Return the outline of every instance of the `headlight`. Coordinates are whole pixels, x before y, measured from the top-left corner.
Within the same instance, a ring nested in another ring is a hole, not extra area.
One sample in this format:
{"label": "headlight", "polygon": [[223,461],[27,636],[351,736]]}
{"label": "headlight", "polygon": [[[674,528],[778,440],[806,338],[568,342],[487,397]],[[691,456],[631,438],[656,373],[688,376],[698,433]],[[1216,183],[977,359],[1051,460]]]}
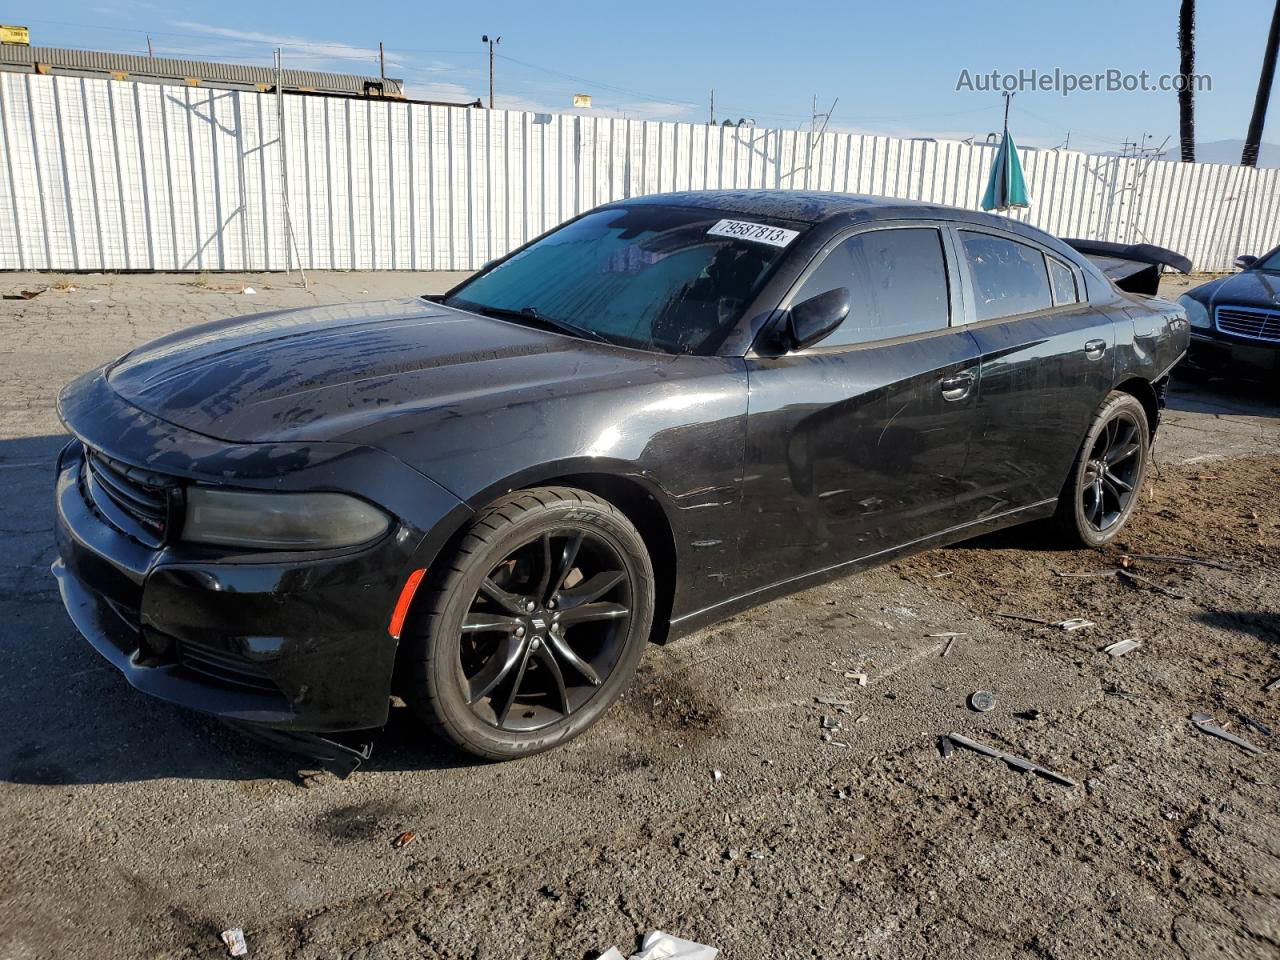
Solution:
{"label": "headlight", "polygon": [[340,493],[277,493],[216,489],[194,486],[187,489],[185,520],[182,533],[183,540],[213,545],[286,550],[335,548],[360,544],[376,538],[387,530],[391,522],[386,514],[361,500]]}
{"label": "headlight", "polygon": [[1201,301],[1184,294],[1178,298],[1178,302],[1185,310],[1190,323],[1193,328],[1209,329],[1212,325],[1207,307]]}

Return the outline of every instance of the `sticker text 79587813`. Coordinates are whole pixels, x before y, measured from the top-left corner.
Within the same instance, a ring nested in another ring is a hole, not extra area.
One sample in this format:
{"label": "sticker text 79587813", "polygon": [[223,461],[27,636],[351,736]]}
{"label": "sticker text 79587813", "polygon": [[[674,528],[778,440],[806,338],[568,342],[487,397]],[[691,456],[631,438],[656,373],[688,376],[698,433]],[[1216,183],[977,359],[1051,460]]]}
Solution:
{"label": "sticker text 79587813", "polygon": [[785,247],[799,235],[798,231],[753,222],[729,219],[722,219],[707,230],[708,235],[723,236],[763,243],[778,247]]}

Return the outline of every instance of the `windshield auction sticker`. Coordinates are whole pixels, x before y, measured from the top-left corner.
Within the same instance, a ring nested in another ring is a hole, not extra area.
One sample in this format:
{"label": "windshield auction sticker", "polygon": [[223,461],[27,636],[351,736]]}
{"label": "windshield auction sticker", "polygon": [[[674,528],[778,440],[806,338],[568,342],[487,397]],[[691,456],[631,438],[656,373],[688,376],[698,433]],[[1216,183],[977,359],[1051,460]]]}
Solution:
{"label": "windshield auction sticker", "polygon": [[708,229],[707,234],[741,239],[768,244],[777,247],[786,247],[798,236],[799,232],[769,225],[730,219],[722,219]]}

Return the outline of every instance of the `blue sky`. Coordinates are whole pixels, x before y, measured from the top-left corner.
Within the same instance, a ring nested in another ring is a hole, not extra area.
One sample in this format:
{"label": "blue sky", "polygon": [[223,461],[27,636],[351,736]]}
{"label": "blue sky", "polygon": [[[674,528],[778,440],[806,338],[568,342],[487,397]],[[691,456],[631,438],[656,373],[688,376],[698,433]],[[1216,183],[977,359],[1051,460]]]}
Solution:
{"label": "blue sky", "polygon": [[[980,137],[1000,127],[1002,100],[997,93],[955,90],[961,69],[973,74],[1026,68],[1091,73],[1112,69],[1175,73],[1177,0],[1081,0],[1068,4],[922,0],[889,3],[684,0],[569,2],[359,3],[316,0],[300,6],[229,0],[214,4],[161,5],[137,0],[49,1],[27,9],[9,7],[5,22],[28,24],[37,45],[145,52],[148,32],[158,55],[269,63],[274,46],[284,46],[286,66],[375,74],[378,40],[387,44],[388,75],[406,78],[410,96],[461,101],[487,94],[487,51],[480,34],[502,35],[497,70],[497,106],[569,112],[572,93],[592,93],[596,113],[651,119],[706,120],[710,90],[716,89],[717,119],[749,117],[766,126],[807,127],[815,94],[824,112],[837,97],[831,128],[909,136]],[[1041,91],[1018,93],[1010,120],[1017,139],[1028,145],[1061,145],[1101,153],[1145,134],[1176,144],[1177,115],[1174,93],[1077,92],[1068,97]],[[1242,139],[1249,121],[1272,0],[1201,1],[1197,71],[1211,75],[1213,90],[1197,94],[1197,140]],[[1280,142],[1280,92],[1276,90],[1265,140]]]}

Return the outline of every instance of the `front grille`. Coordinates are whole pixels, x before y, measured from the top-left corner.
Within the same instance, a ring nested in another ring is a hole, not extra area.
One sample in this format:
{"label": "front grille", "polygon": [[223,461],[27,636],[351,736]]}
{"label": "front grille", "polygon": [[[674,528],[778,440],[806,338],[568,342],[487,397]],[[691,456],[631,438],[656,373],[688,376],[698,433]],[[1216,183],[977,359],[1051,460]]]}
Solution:
{"label": "front grille", "polygon": [[82,477],[84,494],[87,501],[109,524],[128,536],[149,547],[159,547],[164,543],[169,530],[171,513],[178,482],[172,478],[136,468],[112,459],[94,450],[86,452]]}
{"label": "front grille", "polygon": [[177,662],[189,671],[222,683],[262,692],[280,693],[279,688],[264,669],[254,662],[225,649],[187,639],[177,642]]}
{"label": "front grille", "polygon": [[1245,307],[1217,307],[1216,312],[1217,327],[1220,332],[1251,339],[1273,342],[1280,342],[1280,311]]}

